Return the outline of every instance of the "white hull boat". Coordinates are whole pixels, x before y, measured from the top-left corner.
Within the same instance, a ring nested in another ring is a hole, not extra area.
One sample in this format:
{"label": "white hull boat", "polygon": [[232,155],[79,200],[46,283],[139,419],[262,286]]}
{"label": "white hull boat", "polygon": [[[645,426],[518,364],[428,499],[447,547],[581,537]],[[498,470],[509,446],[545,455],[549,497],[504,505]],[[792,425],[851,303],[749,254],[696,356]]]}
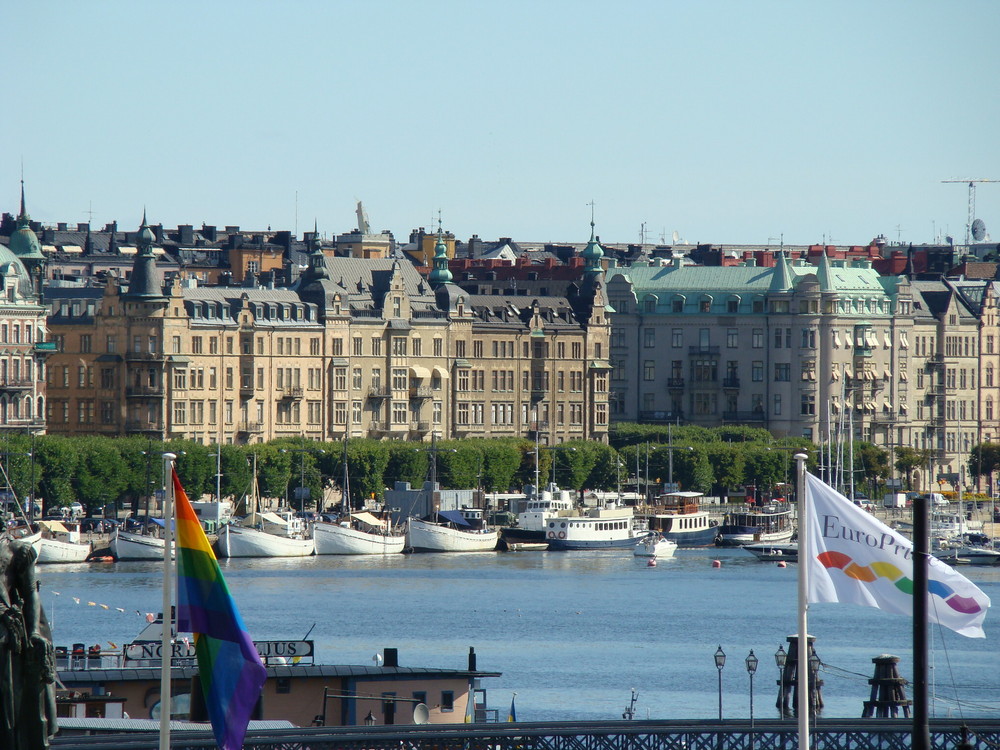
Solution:
{"label": "white hull boat", "polygon": [[499,532],[482,529],[473,529],[467,530],[453,528],[447,525],[411,518],[407,523],[406,546],[415,551],[444,552],[462,552],[491,551],[496,550]]}
{"label": "white hull boat", "polygon": [[129,533],[116,528],[110,540],[110,548],[112,556],[117,560],[162,560],[164,555],[164,539],[154,536]]}
{"label": "white hull boat", "polygon": [[762,561],[769,562],[797,562],[798,556],[798,544],[794,542],[782,544],[764,544],[764,543],[745,545],[742,548]]}
{"label": "white hull boat", "polygon": [[654,534],[650,534],[638,542],[634,550],[634,556],[642,558],[662,559],[666,558],[673,557],[678,545],[672,541]]}
{"label": "white hull boat", "polygon": [[406,540],[406,536],[365,530],[335,523],[318,522],[313,525],[313,535],[315,543],[315,551],[317,555],[346,555],[391,554],[402,553]]}
{"label": "white hull boat", "polygon": [[93,550],[90,543],[80,543],[57,540],[42,537],[37,562],[41,564],[70,563],[76,563],[85,561]]}
{"label": "white hull boat", "polygon": [[940,551],[933,554],[937,559],[950,565],[964,565],[987,566],[1000,565],[1000,551],[983,547],[965,545]]}
{"label": "white hull boat", "polygon": [[304,539],[278,535],[256,529],[229,524],[222,527],[219,532],[217,547],[221,558],[270,557],[306,557],[315,554],[315,543],[313,539]]}

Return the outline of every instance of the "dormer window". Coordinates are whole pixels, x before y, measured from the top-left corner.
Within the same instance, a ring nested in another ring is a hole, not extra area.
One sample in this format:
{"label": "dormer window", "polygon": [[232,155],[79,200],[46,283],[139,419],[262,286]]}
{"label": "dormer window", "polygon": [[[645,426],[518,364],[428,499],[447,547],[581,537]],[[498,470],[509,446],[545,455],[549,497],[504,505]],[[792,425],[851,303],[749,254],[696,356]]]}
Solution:
{"label": "dormer window", "polygon": [[671,313],[682,313],[686,300],[686,298],[682,295],[675,295],[671,300]]}
{"label": "dormer window", "polygon": [[714,299],[709,295],[703,295],[699,300],[699,313],[709,313],[711,310],[711,306]]}

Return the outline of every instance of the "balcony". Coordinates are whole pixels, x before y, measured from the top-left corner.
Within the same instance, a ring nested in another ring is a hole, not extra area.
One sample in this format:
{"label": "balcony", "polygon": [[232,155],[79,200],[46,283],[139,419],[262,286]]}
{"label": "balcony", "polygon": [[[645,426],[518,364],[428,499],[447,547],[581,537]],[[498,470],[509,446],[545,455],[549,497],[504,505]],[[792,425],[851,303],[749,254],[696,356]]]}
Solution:
{"label": "balcony", "polygon": [[0,381],[0,390],[5,391],[25,391],[32,390],[35,382],[29,378],[2,378]]}
{"label": "balcony", "polygon": [[538,387],[532,387],[530,393],[530,398],[532,402],[537,402],[541,401],[546,398],[548,394],[548,390],[544,388]]}
{"label": "balcony", "polygon": [[125,421],[125,430],[127,433],[144,432],[149,432],[162,433],[163,429],[163,422],[144,419],[134,419]]}
{"label": "balcony", "polygon": [[251,379],[241,379],[239,390],[241,397],[248,398],[252,397],[254,392],[254,387]]}
{"label": "balcony", "polygon": [[639,422],[644,423],[677,423],[685,421],[683,412],[677,411],[639,411]]}
{"label": "balcony", "polygon": [[162,362],[164,358],[163,353],[153,352],[126,352],[124,355],[124,359],[129,362],[133,361],[144,362]]}
{"label": "balcony", "polygon": [[685,381],[683,377],[672,377],[667,379],[667,390],[683,390],[685,386]]}
{"label": "balcony", "polygon": [[264,430],[263,424],[259,422],[247,421],[238,423],[237,432],[247,434],[253,434],[262,433]]}
{"label": "balcony", "polygon": [[729,423],[749,424],[754,423],[761,423],[766,422],[766,412],[762,411],[727,411],[723,412],[722,417],[723,421]]}
{"label": "balcony", "polygon": [[162,397],[164,392],[162,385],[138,385],[136,386],[130,386],[126,388],[126,397],[135,398],[139,398]]}
{"label": "balcony", "polygon": [[414,433],[421,434],[427,434],[430,430],[430,423],[426,421],[419,421],[415,422],[410,422],[410,431]]}
{"label": "balcony", "polygon": [[368,396],[369,399],[387,399],[391,397],[391,389],[385,386],[374,386],[369,389]]}
{"label": "balcony", "polygon": [[891,424],[896,422],[897,418],[896,413],[881,411],[874,414],[871,419],[873,424]]}
{"label": "balcony", "polygon": [[419,400],[431,398],[433,395],[433,389],[429,386],[410,386],[409,395],[411,400]]}
{"label": "balcony", "polygon": [[723,389],[734,389],[736,390],[740,389],[740,377],[726,377],[723,381]]}
{"label": "balcony", "polygon": [[929,368],[944,366],[944,355],[940,354],[934,354],[929,357],[926,362],[926,366]]}
{"label": "balcony", "polygon": [[[288,386],[278,389],[280,392],[280,397],[282,400],[287,399],[297,399],[302,397],[303,391],[302,386]],[[243,389],[241,385],[241,393]]]}
{"label": "balcony", "polygon": [[696,356],[719,356],[720,352],[720,347],[716,346],[704,346],[698,345],[689,347],[689,355]]}

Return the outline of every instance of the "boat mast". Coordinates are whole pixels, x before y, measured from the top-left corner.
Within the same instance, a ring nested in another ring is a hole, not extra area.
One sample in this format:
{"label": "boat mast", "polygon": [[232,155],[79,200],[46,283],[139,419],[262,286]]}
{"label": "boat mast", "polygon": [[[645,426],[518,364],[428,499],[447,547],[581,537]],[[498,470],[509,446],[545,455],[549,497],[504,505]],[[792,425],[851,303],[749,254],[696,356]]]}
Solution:
{"label": "boat mast", "polygon": [[347,437],[345,434],[343,449],[343,468],[342,491],[342,515],[347,516],[350,512],[348,473],[348,452]]}
{"label": "boat mast", "polygon": [[431,478],[430,482],[431,502],[431,511],[435,518],[439,510],[439,498],[436,491],[437,483],[437,434],[435,431],[432,435],[431,458]]}

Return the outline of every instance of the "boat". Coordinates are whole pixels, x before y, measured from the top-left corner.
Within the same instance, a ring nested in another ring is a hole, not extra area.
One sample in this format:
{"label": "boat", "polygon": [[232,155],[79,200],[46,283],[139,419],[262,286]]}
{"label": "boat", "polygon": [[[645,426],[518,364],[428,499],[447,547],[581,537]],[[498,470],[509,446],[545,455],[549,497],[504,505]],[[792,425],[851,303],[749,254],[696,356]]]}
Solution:
{"label": "boat", "polygon": [[123,531],[120,527],[116,527],[111,536],[109,546],[112,556],[118,561],[133,560],[163,560],[164,554],[164,539],[156,536],[131,533]]}
{"label": "boat", "polygon": [[43,521],[38,522],[41,532],[37,563],[42,564],[65,563],[73,563],[85,561],[92,551],[92,545],[88,542],[80,542],[79,524],[73,524],[67,525],[59,521]]}
{"label": "boat", "polygon": [[396,554],[402,552],[406,541],[405,534],[393,533],[388,521],[380,519],[370,512],[351,513],[350,508],[349,480],[347,442],[345,438],[343,452],[343,476],[341,484],[342,500],[342,514],[339,522],[316,521],[313,525],[313,538],[315,542],[315,554],[320,555]]}
{"label": "boat", "polygon": [[463,511],[451,510],[440,510],[432,516],[437,520],[411,518],[407,520],[406,547],[415,552],[467,552],[492,551],[496,549],[499,539],[499,531],[487,529],[482,520],[482,511],[477,509],[464,509]]}
{"label": "boat", "polygon": [[767,543],[755,543],[742,546],[742,549],[746,550],[762,561],[771,562],[796,562],[798,555],[798,543],[771,544]]}
{"label": "boat", "polygon": [[953,566],[958,565],[991,566],[1000,565],[1000,551],[986,547],[964,545],[934,552],[934,557],[941,561]]}
{"label": "boat", "polygon": [[659,559],[673,557],[678,545],[674,542],[661,536],[659,533],[650,533],[638,541],[635,547],[633,553],[635,557],[655,559]]}
{"label": "boat", "polygon": [[502,540],[506,546],[519,543],[538,543],[547,544],[546,540],[547,524],[549,519],[561,515],[570,515],[574,509],[570,492],[550,485],[549,489],[529,498],[524,511],[518,513],[515,525],[502,528],[500,532]]}
{"label": "boat", "polygon": [[631,548],[635,546],[639,539],[648,535],[649,530],[641,520],[635,518],[632,506],[623,507],[611,502],[601,507],[589,509],[585,515],[553,517],[548,520],[546,526],[546,539],[551,550],[581,550],[586,549]]}
{"label": "boat", "polygon": [[393,554],[402,552],[406,542],[405,534],[393,533],[386,522],[368,512],[358,512],[345,516],[337,523],[318,521],[313,525],[313,533],[316,555]]}
{"label": "boat", "polygon": [[721,546],[741,546],[752,543],[769,543],[773,544],[789,542],[792,538],[794,530],[791,518],[791,508],[785,503],[770,503],[762,507],[756,507],[743,511],[736,511],[726,514],[722,524],[717,529],[716,545]]}
{"label": "boat", "polygon": [[543,551],[547,550],[549,546],[547,542],[506,542],[506,549],[511,552],[530,551]]}
{"label": "boat", "polygon": [[700,510],[697,500],[703,493],[691,491],[680,491],[662,494],[648,517],[648,530],[656,531],[677,544],[680,548],[705,547],[714,544],[718,531],[718,524],[706,511]]}
{"label": "boat", "polygon": [[234,523],[226,524],[220,528],[216,548],[221,558],[274,557],[306,557],[315,554],[315,540],[308,536],[304,520],[297,517],[288,509],[276,512],[254,513],[246,517],[240,525]]}

